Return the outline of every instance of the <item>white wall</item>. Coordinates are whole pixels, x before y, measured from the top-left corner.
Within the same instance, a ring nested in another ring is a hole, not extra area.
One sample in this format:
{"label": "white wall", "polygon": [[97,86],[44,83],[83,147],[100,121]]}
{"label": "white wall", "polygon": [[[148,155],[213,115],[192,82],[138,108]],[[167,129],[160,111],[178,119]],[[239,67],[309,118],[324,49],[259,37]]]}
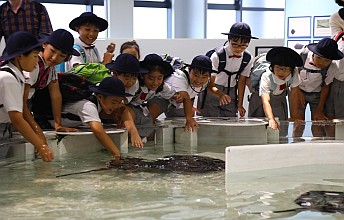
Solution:
{"label": "white wall", "polygon": [[[156,53],[160,54],[167,53],[173,56],[178,56],[187,63],[190,63],[194,57],[201,54],[205,54],[209,50],[223,44],[225,40],[223,39],[136,39],[136,40],[140,47],[141,51],[141,58],[150,53]],[[257,46],[283,46],[283,39],[260,39],[258,40],[252,40],[248,48],[249,51],[254,55],[256,45]],[[110,41],[116,43],[116,50],[115,52],[118,56],[120,47],[123,42],[133,39],[109,39],[107,40],[98,40],[96,43],[97,47],[102,54],[105,50]]]}
{"label": "white wall", "polygon": [[[187,63],[191,63],[192,59],[197,55],[204,54],[209,50],[213,48],[221,45],[224,43],[224,39],[136,39],[136,40],[140,47],[141,53],[141,59],[143,59],[147,54],[152,53],[162,54],[167,53],[172,56],[176,56],[180,57],[183,61]],[[248,48],[249,52],[254,55],[256,46],[283,46],[284,39],[261,39],[257,40],[252,40]],[[117,43],[116,44],[115,56],[119,54],[119,50],[122,43],[131,39],[119,39],[97,40],[96,44],[98,49],[101,54],[105,52],[107,45],[111,42]],[[247,110],[248,103],[246,98],[248,94],[247,89],[244,100],[244,106]],[[0,51],[2,51],[4,46],[4,42],[1,42]]]}

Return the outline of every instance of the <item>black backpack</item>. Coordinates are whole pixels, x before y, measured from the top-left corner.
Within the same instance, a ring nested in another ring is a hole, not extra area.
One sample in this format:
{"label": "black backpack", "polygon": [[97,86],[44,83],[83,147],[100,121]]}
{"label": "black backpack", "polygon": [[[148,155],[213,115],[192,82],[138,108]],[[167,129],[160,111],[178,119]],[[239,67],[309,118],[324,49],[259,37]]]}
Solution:
{"label": "black backpack", "polygon": [[61,73],[61,71],[58,75],[60,91],[61,91],[62,99],[63,103],[73,102],[78,101],[84,99],[86,99],[92,95],[92,91],[89,90],[89,86],[93,85],[95,84],[91,82],[84,77],[71,73]]}
{"label": "black backpack", "polygon": [[[244,51],[242,61],[238,71],[234,72],[231,72],[225,69],[226,65],[226,59],[227,61],[226,53],[224,48],[226,44],[229,41],[227,41],[222,45],[224,46],[217,47],[210,50],[204,54],[210,58],[211,57],[213,53],[217,53],[217,54],[219,58],[218,73],[223,72],[225,72],[228,76],[228,94],[229,96],[230,88],[230,80],[232,75],[236,75],[236,79],[238,79],[239,74],[243,71],[250,61],[251,59],[251,55],[246,51]],[[202,100],[201,109],[205,108],[204,107],[205,102],[207,94],[207,90],[204,90],[203,98]]]}
{"label": "black backpack", "polygon": [[230,76],[236,74],[236,78],[238,78],[238,76],[244,69],[247,66],[251,59],[251,55],[248,52],[244,51],[242,62],[237,72],[231,72],[225,69],[226,65],[226,53],[224,49],[225,46],[228,41],[227,41],[222,45],[224,46],[217,47],[210,50],[204,54],[210,58],[214,52],[218,55],[219,58],[218,73],[223,72]]}

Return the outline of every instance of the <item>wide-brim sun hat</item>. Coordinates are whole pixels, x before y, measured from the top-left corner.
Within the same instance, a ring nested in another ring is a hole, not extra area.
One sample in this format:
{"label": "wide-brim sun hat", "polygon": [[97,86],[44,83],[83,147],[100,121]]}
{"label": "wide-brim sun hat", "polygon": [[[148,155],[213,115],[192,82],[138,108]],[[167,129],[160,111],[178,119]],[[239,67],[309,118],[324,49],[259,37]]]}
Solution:
{"label": "wide-brim sun hat", "polygon": [[307,45],[307,48],[315,54],[319,56],[323,57],[327,59],[334,60],[339,60],[343,58],[344,56],[344,54],[339,50],[338,49],[338,45],[336,41],[332,39],[328,38],[324,38],[317,43]]}
{"label": "wide-brim sun hat", "polygon": [[222,33],[220,34],[226,35],[230,35],[236,37],[241,37],[255,39],[260,39],[256,37],[253,37],[251,34],[251,30],[249,25],[243,22],[238,22],[234,24],[233,24],[228,33]]}
{"label": "wide-brim sun hat", "polygon": [[68,31],[64,29],[58,29],[54,31],[49,35],[45,34],[40,34],[40,36],[44,39],[42,39],[44,43],[46,43],[50,44],[57,49],[60,50],[65,53],[68,54],[76,56],[80,56],[80,54],[77,50],[73,48],[74,42],[74,38],[72,34]]}
{"label": "wide-brim sun hat", "polygon": [[299,67],[303,66],[303,61],[301,57],[297,52],[290,48],[286,47],[276,47],[270,50],[269,50],[266,56],[266,60],[271,63],[274,63],[276,57],[280,57],[277,55],[282,54],[286,55],[285,56],[294,60],[294,62],[295,66]]}
{"label": "wide-brim sun hat", "polygon": [[205,70],[211,72],[209,73],[216,72],[218,71],[214,70],[213,69],[212,62],[210,58],[207,56],[203,55],[199,55],[195,57],[194,57],[191,63],[192,64],[184,64],[187,66],[192,68],[196,68]]}
{"label": "wide-brim sun hat", "polygon": [[162,57],[157,54],[151,53],[153,54],[150,54],[146,55],[143,61],[140,61],[140,65],[145,68],[149,69],[150,66],[161,66],[164,71],[164,73],[163,73],[165,77],[172,75],[174,71],[172,66],[168,62],[164,61]]}
{"label": "wide-brim sun hat", "polygon": [[76,28],[80,26],[82,24],[84,24],[88,22],[97,24],[98,27],[100,32],[101,32],[107,29],[108,27],[108,22],[104,19],[98,16],[91,12],[84,12],[78,17],[73,19],[69,24],[70,29],[76,31]]}
{"label": "wide-brim sun hat", "polygon": [[97,94],[101,94],[106,96],[110,96],[127,97],[132,96],[131,94],[125,93],[125,86],[122,81],[115,77],[110,76],[112,77],[107,77],[102,80],[99,84],[100,85],[95,85],[89,86],[90,91],[91,91]]}
{"label": "wide-brim sun hat", "polygon": [[12,34],[11,34],[7,40],[5,49],[4,50],[3,54],[0,58],[0,60],[7,61],[19,56],[41,46],[43,42],[43,39],[37,40],[34,35],[26,31],[18,31]]}
{"label": "wide-brim sun hat", "polygon": [[111,70],[122,73],[127,73],[140,74],[144,74],[149,72],[148,69],[142,68],[139,61],[134,55],[126,53],[125,53],[118,55],[115,60],[105,65],[109,70]]}

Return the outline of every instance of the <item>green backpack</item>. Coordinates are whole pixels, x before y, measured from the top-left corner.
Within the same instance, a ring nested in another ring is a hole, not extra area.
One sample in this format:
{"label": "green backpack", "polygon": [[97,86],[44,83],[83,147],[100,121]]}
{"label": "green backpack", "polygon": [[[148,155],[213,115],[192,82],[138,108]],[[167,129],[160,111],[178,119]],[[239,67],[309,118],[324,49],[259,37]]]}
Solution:
{"label": "green backpack", "polygon": [[104,78],[112,76],[111,75],[109,69],[106,68],[105,65],[98,63],[86,63],[84,64],[80,64],[69,71],[69,73],[73,73],[77,75],[81,76],[85,78],[89,81],[95,84],[96,84],[102,81]]}

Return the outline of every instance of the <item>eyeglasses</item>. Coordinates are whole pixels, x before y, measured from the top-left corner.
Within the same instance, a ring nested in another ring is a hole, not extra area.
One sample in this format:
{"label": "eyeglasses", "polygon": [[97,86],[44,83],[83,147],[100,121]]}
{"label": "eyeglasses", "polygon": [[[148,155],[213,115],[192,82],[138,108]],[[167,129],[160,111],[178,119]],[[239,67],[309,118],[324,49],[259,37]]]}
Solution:
{"label": "eyeglasses", "polygon": [[238,48],[245,49],[248,47],[248,44],[240,44],[242,45],[235,43],[231,42],[231,46],[234,48]]}
{"label": "eyeglasses", "polygon": [[291,72],[292,71],[290,67],[283,67],[276,65],[274,65],[275,68],[280,71],[287,72]]}

